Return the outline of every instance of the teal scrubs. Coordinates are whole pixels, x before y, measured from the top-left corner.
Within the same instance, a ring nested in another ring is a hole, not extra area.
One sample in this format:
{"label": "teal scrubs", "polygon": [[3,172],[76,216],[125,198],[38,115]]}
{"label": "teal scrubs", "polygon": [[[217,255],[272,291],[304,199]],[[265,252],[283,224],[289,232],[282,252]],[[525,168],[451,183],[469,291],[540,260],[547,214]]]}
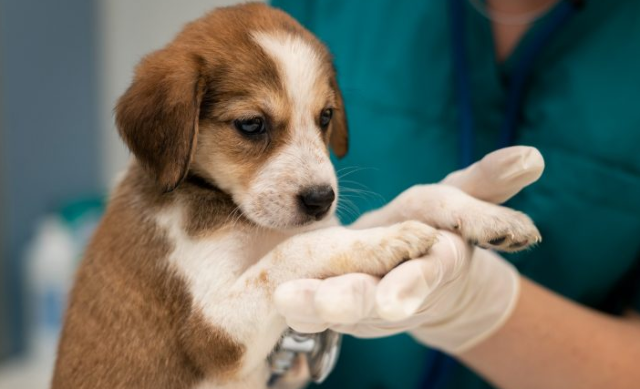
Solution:
{"label": "teal scrubs", "polygon": [[[640,77],[640,2],[636,0],[587,0],[583,9],[561,28],[534,63],[515,144],[536,146],[546,159],[546,171],[540,181],[523,191],[508,204],[531,215],[545,239],[537,249],[508,257],[524,275],[570,299],[593,308],[619,314],[625,308],[640,309]],[[343,187],[367,190],[346,193],[351,204],[344,207],[343,220],[350,221],[358,214],[382,205],[413,184],[436,182],[459,166],[459,118],[455,94],[447,1],[380,0],[362,1],[328,0],[275,0],[273,4],[286,10],[324,41],[334,53],[350,125],[351,146],[348,156],[337,163]],[[479,158],[496,147],[503,118],[509,77],[524,45],[546,20],[538,20],[509,58],[500,64],[495,61],[490,23],[465,2],[467,52],[473,112],[476,126],[475,158]],[[337,369],[322,387],[357,389],[405,389],[418,388],[434,354],[405,335],[376,340],[346,339]],[[456,366],[443,388],[485,388],[490,386],[464,367]]]}

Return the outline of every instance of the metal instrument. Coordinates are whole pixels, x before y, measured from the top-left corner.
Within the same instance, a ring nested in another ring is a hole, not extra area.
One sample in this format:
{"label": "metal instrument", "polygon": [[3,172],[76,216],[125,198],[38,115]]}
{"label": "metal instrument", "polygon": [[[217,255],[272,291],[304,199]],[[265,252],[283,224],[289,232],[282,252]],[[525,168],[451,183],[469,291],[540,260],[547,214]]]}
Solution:
{"label": "metal instrument", "polygon": [[278,378],[286,373],[294,364],[297,357],[302,354],[304,355],[311,378],[316,383],[322,383],[333,369],[337,361],[339,355],[341,340],[341,334],[328,330],[321,333],[311,334],[304,334],[288,329],[284,334],[281,340],[269,358],[269,362],[272,374],[270,381],[270,385],[276,382]]}

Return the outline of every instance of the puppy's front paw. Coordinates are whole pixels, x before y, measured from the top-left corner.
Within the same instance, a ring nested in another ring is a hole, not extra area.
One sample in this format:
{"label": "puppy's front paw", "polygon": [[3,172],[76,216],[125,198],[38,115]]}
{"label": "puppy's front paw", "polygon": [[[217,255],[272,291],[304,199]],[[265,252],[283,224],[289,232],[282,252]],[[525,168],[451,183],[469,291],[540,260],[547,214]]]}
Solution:
{"label": "puppy's front paw", "polygon": [[355,242],[352,247],[351,265],[356,268],[351,271],[367,273],[381,277],[402,262],[425,255],[437,240],[437,231],[428,225],[415,221],[407,221],[389,226],[357,231],[363,237]]}
{"label": "puppy's front paw", "polygon": [[460,231],[461,235],[472,243],[484,248],[488,248],[506,252],[513,252],[525,249],[542,241],[541,236],[531,219],[526,214],[504,207],[490,204],[486,204],[457,216],[457,225],[453,228]]}
{"label": "puppy's front paw", "polygon": [[388,237],[381,242],[381,248],[398,256],[407,260],[417,258],[425,255],[428,251],[437,241],[437,231],[432,227],[417,221],[405,221],[385,228],[388,232]]}

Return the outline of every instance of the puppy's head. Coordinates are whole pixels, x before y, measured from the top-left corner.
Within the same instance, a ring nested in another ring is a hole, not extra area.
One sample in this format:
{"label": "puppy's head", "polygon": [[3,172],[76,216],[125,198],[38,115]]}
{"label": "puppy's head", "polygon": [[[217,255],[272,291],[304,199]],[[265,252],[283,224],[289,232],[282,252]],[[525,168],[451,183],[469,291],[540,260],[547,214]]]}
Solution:
{"label": "puppy's head", "polygon": [[116,120],[120,134],[138,160],[165,190],[174,190],[188,174],[197,175],[230,194],[246,216],[255,223],[269,228],[288,228],[306,225],[330,215],[336,207],[337,182],[328,149],[330,145],[338,157],[345,156],[348,146],[346,118],[342,98],[328,51],[318,40],[285,13],[260,4],[248,5],[219,9],[190,24],[167,47],[144,58],[138,67],[132,84],[119,101],[116,110]]}

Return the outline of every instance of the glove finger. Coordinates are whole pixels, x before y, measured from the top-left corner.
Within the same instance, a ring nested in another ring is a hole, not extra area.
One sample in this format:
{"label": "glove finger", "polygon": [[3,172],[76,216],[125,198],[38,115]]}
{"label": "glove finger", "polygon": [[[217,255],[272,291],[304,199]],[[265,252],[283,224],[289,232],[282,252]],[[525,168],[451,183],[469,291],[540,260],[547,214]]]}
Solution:
{"label": "glove finger", "polygon": [[331,325],[329,328],[334,331],[340,333],[345,334],[364,339],[386,337],[406,332],[409,328],[403,323],[393,323],[380,320],[379,323],[366,323],[344,324]]}
{"label": "glove finger", "polygon": [[375,303],[375,309],[377,313],[382,319],[394,322],[404,320],[414,314],[419,309],[430,292],[441,277],[442,270],[438,260],[427,257],[427,258],[416,259],[406,262],[390,272],[382,279],[376,292]]}
{"label": "glove finger", "polygon": [[358,273],[354,273],[326,279],[322,281],[315,293],[315,297],[314,301],[317,314],[324,321],[333,324],[348,324],[355,323],[370,316],[373,310],[376,290],[379,279],[370,275]]}
{"label": "glove finger", "polygon": [[325,331],[329,328],[329,324],[320,322],[310,322],[298,321],[294,319],[290,320],[289,319],[285,321],[289,327],[298,332],[303,333],[317,333]]}
{"label": "glove finger", "polygon": [[514,146],[495,151],[487,155],[481,160],[467,168],[452,173],[445,178],[442,183],[458,187],[470,195],[479,199],[497,204],[501,204],[515,195],[525,187],[538,180],[544,169],[544,160],[537,148],[522,146]]}
{"label": "glove finger", "polygon": [[314,301],[315,295],[317,290],[323,281],[316,279],[300,279],[283,283],[277,287],[274,293],[274,302],[276,310],[289,321],[312,323],[322,323],[324,322],[317,314]]}
{"label": "glove finger", "polygon": [[423,305],[433,291],[454,279],[459,275],[464,267],[468,265],[466,258],[470,258],[471,248],[458,236],[452,233],[441,231],[438,241],[426,256],[405,262],[387,274],[379,283],[376,291],[375,302],[375,310],[380,317],[392,322],[404,320],[415,314]]}

